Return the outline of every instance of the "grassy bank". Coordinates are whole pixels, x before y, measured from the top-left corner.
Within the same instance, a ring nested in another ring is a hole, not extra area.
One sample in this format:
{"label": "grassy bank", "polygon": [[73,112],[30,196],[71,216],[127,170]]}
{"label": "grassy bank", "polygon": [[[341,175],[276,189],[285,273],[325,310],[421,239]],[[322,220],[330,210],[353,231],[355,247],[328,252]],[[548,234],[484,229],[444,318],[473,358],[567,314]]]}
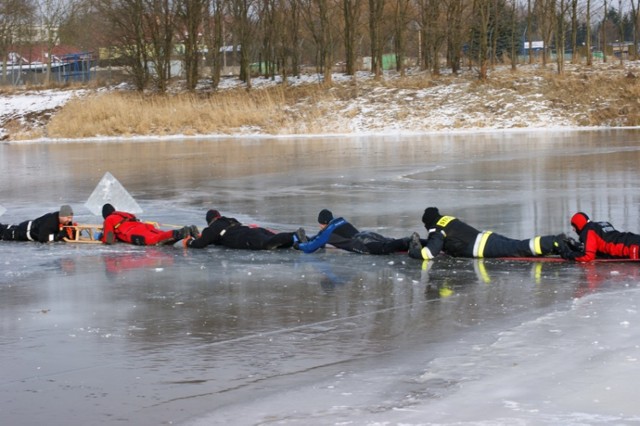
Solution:
{"label": "grassy bank", "polygon": [[51,120],[47,127],[47,136],[55,138],[78,138],[99,136],[174,135],[226,134],[235,131],[258,129],[263,133],[278,134],[323,132],[318,125],[322,122],[323,110],[317,107],[320,101],[326,102],[331,99],[331,93],[314,86],[287,89],[280,86],[250,91],[239,89],[213,94],[170,94],[164,95],[123,92],[108,92],[75,99],[66,104]]}
{"label": "grassy bank", "polygon": [[615,62],[588,67],[568,65],[564,75],[558,75],[553,66],[521,66],[514,72],[507,66],[493,69],[487,82],[478,82],[474,70],[466,70],[458,75],[434,75],[418,71],[403,78],[391,73],[376,81],[367,74],[360,74],[356,79],[343,77],[328,88],[313,81],[285,86],[259,79],[254,80],[254,88],[248,91],[240,85],[215,92],[205,89],[195,93],[145,94],[119,89],[88,89],[87,93],[66,103],[62,108],[40,114],[33,113],[21,121],[14,120],[9,139],[113,137],[172,135],[309,134],[490,129],[596,126],[640,126],[640,62]]}

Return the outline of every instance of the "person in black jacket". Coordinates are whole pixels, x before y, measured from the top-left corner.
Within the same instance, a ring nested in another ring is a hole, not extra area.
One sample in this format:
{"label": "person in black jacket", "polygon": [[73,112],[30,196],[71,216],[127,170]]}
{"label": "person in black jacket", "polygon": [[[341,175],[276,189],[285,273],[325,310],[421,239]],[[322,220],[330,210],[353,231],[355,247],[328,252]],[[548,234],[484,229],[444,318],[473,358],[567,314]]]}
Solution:
{"label": "person in black jacket", "polygon": [[73,209],[68,205],[62,205],[59,211],[48,213],[36,219],[24,221],[17,225],[10,225],[0,224],[0,240],[9,241],[34,241],[43,243],[48,242],[60,241],[65,237],[72,237],[64,226],[69,226],[73,225]]}
{"label": "person in black jacket", "polygon": [[413,233],[408,256],[418,259],[431,259],[438,255],[441,251],[451,256],[473,258],[520,257],[541,256],[566,253],[566,235],[537,236],[533,238],[521,240],[512,239],[490,231],[480,231],[453,216],[443,216],[436,207],[430,207],[424,210],[422,221],[428,233],[427,241],[421,241],[417,233]]}
{"label": "person in black jacket", "polygon": [[295,246],[301,241],[306,241],[306,237],[304,229],[300,228],[295,232],[288,232],[276,233],[270,230],[264,228],[247,226],[242,224],[236,219],[222,216],[218,210],[210,209],[206,215],[207,227],[203,229],[202,234],[197,238],[188,238],[183,242],[184,246],[190,248],[204,248],[209,245],[220,245],[234,249],[261,250],[268,250],[280,248],[289,248]]}
{"label": "person in black jacket", "polygon": [[409,249],[410,237],[397,239],[386,237],[371,231],[360,231],[352,224],[342,218],[334,218],[332,212],[327,209],[322,209],[318,216],[318,220],[321,230],[316,236],[309,238],[308,242],[299,244],[299,249],[307,253],[311,253],[329,244],[337,248],[348,251],[363,254],[382,255],[405,251]]}

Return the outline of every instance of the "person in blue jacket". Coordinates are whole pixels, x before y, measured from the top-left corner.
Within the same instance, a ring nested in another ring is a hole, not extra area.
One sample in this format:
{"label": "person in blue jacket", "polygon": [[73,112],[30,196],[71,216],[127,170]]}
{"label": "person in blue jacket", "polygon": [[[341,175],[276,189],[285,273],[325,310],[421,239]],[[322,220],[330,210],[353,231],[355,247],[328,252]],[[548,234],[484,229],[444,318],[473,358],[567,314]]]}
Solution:
{"label": "person in blue jacket", "polygon": [[386,237],[371,231],[360,231],[353,225],[341,217],[335,218],[330,210],[322,209],[318,216],[318,220],[321,230],[315,237],[311,237],[308,242],[301,243],[298,248],[306,253],[311,253],[329,244],[337,248],[348,251],[363,254],[381,255],[407,251],[409,247],[410,237],[397,239]]}

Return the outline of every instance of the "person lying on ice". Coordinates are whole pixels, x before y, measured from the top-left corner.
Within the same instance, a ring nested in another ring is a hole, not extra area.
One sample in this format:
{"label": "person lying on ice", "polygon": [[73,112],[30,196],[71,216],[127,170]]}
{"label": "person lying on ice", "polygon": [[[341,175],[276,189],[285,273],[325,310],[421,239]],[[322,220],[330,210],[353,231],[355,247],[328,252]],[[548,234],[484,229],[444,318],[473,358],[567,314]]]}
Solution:
{"label": "person lying on ice", "polygon": [[8,225],[0,224],[0,240],[11,241],[27,241],[48,242],[59,241],[66,237],[72,237],[69,227],[66,229],[62,227],[73,225],[73,209],[68,205],[62,205],[59,211],[48,213],[36,219],[24,221],[17,225]]}
{"label": "person lying on ice", "polygon": [[218,210],[211,209],[206,212],[207,227],[203,229],[201,236],[194,239],[188,239],[183,242],[184,246],[190,248],[204,248],[209,245],[219,245],[234,249],[261,250],[266,250],[295,247],[302,241],[306,241],[306,237],[304,229],[300,228],[295,232],[288,232],[276,233],[265,228],[242,225],[237,219],[222,216]]}
{"label": "person lying on ice", "polygon": [[568,249],[560,254],[563,258],[580,262],[589,262],[599,258],[639,259],[640,255],[640,235],[629,232],[622,232],[618,231],[608,222],[592,222],[586,214],[582,212],[578,212],[572,216],[571,221],[572,227],[579,237],[580,246],[573,244],[568,246]]}
{"label": "person lying on ice", "polygon": [[334,218],[331,210],[323,209],[318,216],[318,220],[321,230],[315,237],[311,237],[307,243],[301,243],[298,248],[306,253],[311,253],[325,246],[325,244],[330,244],[337,248],[355,253],[376,255],[389,254],[401,251],[408,251],[410,238],[406,238],[396,239],[385,237],[377,233],[369,231],[360,231],[351,224],[342,218]]}
{"label": "person lying on ice", "polygon": [[164,231],[149,223],[142,222],[134,215],[130,213],[117,211],[111,204],[107,203],[102,207],[102,215],[104,219],[101,241],[106,244],[111,244],[120,241],[136,245],[159,245],[172,244],[193,234],[198,235],[198,230],[194,225],[175,230]]}
{"label": "person lying on ice", "polygon": [[413,234],[408,253],[410,257],[418,259],[432,259],[442,251],[447,254],[456,257],[480,258],[543,256],[555,254],[559,254],[566,249],[565,235],[537,236],[530,239],[520,240],[512,239],[490,231],[480,231],[452,216],[442,216],[436,207],[429,207],[423,212],[422,221],[428,232],[428,237],[426,241],[421,241],[418,233]]}

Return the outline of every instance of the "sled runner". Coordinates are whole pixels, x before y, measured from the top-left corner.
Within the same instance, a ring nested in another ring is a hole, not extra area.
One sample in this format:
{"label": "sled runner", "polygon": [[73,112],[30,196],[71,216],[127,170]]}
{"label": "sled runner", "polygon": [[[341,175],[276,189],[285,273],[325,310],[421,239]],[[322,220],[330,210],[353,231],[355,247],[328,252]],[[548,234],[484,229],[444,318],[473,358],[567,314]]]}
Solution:
{"label": "sled runner", "polygon": [[102,225],[86,224],[78,224],[71,226],[63,226],[70,236],[64,238],[64,242],[75,243],[101,243],[99,237],[102,233]]}

